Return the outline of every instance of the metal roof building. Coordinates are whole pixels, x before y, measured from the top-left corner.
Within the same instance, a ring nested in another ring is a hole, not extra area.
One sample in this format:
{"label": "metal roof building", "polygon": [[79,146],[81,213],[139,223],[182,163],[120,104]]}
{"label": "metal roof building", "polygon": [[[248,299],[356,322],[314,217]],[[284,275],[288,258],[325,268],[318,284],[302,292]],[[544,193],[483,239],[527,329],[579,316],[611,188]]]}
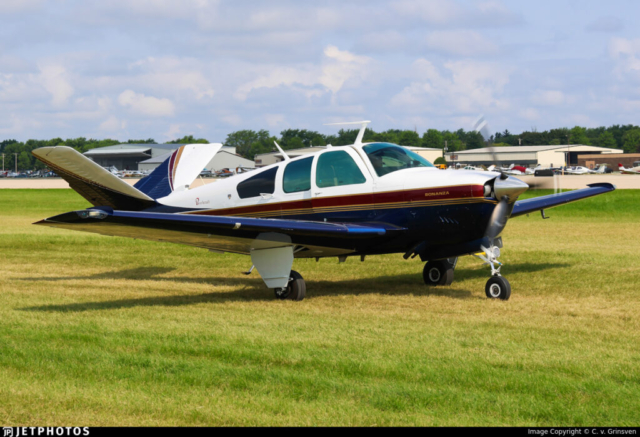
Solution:
{"label": "metal roof building", "polygon": [[550,145],[528,146],[515,146],[495,147],[495,160],[490,147],[446,153],[444,158],[450,163],[456,162],[474,165],[483,165],[488,166],[492,164],[507,166],[511,164],[521,165],[525,167],[534,167],[540,164],[544,167],[558,167],[566,165],[578,165],[578,155],[584,155],[621,154],[623,150],[577,144],[573,145]]}
{"label": "metal roof building", "polygon": [[[231,152],[236,148],[228,147],[223,147],[202,169],[217,171],[227,168],[233,171],[233,170],[239,167],[255,168],[254,161],[249,160]],[[153,170],[165,161],[169,157],[172,152],[171,152],[158,156],[139,163],[138,170],[142,171],[147,170]]]}
{"label": "metal roof building", "polygon": [[[109,146],[92,149],[84,153],[84,155],[103,167],[109,167],[114,166],[120,170],[141,170],[138,165],[150,159],[155,159],[172,152],[186,144],[118,144],[120,145]],[[220,150],[235,154],[235,147],[224,147]]]}

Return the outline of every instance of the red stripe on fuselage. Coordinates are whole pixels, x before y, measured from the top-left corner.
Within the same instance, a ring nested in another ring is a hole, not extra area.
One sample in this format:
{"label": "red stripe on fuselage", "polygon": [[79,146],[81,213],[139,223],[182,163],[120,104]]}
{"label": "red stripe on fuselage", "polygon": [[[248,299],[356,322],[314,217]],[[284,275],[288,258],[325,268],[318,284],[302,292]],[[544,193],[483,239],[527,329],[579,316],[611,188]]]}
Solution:
{"label": "red stripe on fuselage", "polygon": [[356,207],[369,205],[373,208],[378,209],[393,207],[393,204],[421,202],[426,201],[448,201],[460,199],[465,200],[475,198],[483,198],[483,185],[465,185],[425,189],[405,190],[386,192],[360,194],[330,197],[324,197],[286,202],[282,202],[212,210],[191,211],[187,214],[231,216],[235,215],[258,214],[272,215],[280,210],[284,213],[288,211],[301,210],[299,214],[312,214],[316,208],[342,208],[351,206]]}
{"label": "red stripe on fuselage", "polygon": [[173,192],[173,171],[175,160],[177,155],[177,151],[171,155],[169,163],[168,174],[170,186],[170,187]]}

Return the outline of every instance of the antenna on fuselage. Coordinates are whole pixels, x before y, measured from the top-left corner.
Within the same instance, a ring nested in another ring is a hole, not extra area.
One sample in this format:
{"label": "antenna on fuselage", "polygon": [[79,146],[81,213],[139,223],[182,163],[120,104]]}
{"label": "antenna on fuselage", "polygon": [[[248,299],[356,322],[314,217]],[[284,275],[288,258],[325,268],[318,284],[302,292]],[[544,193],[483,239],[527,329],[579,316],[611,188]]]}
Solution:
{"label": "antenna on fuselage", "polygon": [[274,139],[274,143],[276,147],[283,156],[284,160],[286,161],[290,160],[290,158],[278,144]]}
{"label": "antenna on fuselage", "polygon": [[372,122],[367,120],[366,121],[348,122],[342,122],[325,124],[325,126],[340,125],[361,125],[360,131],[359,131],[356,139],[353,145],[357,145],[362,144],[362,140],[368,124]]}

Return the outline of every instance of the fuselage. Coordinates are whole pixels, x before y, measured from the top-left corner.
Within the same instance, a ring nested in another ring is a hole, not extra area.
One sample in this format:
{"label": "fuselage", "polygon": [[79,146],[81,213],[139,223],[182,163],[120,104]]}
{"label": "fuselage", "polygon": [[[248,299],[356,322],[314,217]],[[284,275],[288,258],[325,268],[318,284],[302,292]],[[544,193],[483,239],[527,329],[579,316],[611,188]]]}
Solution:
{"label": "fuselage", "polygon": [[[497,202],[495,194],[486,191],[485,185],[492,183],[501,174],[487,171],[450,172],[438,170],[426,161],[411,161],[405,169],[395,160],[398,146],[384,143],[367,143],[352,146],[329,147],[322,151],[277,163],[246,174],[240,174],[186,191],[178,192],[157,200],[160,205],[155,211],[187,214],[273,218],[330,222],[367,223],[383,223],[410,230],[399,237],[389,236],[378,241],[366,241],[352,251],[363,254],[405,252],[420,241],[435,247],[443,244],[452,245],[482,238],[490,216]],[[311,252],[299,256],[318,256]]]}

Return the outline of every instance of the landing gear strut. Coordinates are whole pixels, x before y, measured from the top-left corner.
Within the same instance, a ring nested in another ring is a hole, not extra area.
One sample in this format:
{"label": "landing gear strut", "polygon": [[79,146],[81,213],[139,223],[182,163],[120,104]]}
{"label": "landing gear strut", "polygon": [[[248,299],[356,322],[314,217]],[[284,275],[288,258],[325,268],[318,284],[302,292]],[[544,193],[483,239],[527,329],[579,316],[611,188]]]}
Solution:
{"label": "landing gear strut", "polygon": [[446,260],[437,260],[433,261],[428,261],[425,265],[423,271],[423,278],[426,285],[431,286],[448,286],[453,282],[454,276],[454,265]]}
{"label": "landing gear strut", "polygon": [[304,280],[302,276],[297,272],[292,270],[289,277],[289,282],[285,288],[278,288],[274,289],[274,291],[276,298],[282,300],[287,299],[296,301],[300,301],[304,299],[306,292],[306,285]]}
{"label": "landing gear strut", "polygon": [[505,278],[501,276],[500,271],[502,264],[497,259],[500,255],[500,249],[492,244],[490,248],[481,247],[484,253],[475,256],[485,261],[485,264],[490,264],[492,277],[487,282],[485,288],[485,293],[488,298],[497,299],[508,300],[511,293],[511,289],[509,281]]}

